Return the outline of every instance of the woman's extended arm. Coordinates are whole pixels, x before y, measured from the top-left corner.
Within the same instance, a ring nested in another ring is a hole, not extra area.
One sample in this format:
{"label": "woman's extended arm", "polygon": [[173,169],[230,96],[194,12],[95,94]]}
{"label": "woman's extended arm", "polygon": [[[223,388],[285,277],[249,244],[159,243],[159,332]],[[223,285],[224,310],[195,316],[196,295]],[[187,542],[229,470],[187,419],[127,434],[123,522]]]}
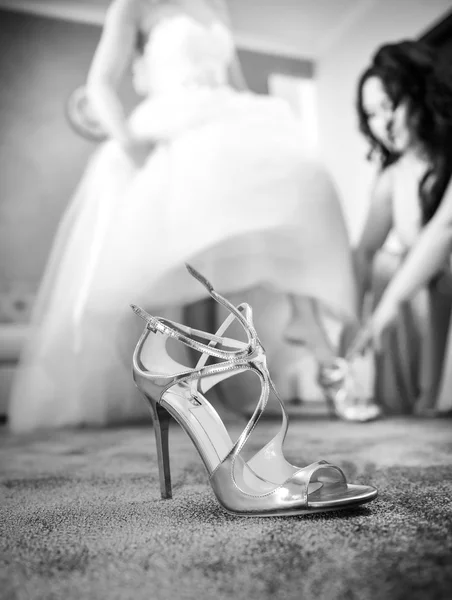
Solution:
{"label": "woman's extended arm", "polygon": [[[228,76],[229,76],[229,83],[236,89],[240,91],[244,91],[249,89],[243,72],[240,60],[237,53],[237,50],[235,49],[233,58],[230,64]],[[223,0],[208,0],[210,4],[222,22],[232,31],[232,26],[229,9],[225,1]]]}
{"label": "woman's extended arm", "polygon": [[400,305],[411,298],[414,294],[428,283],[441,269],[449,257],[452,250],[452,180],[449,184],[441,204],[435,215],[422,231],[417,241],[387,287],[367,326],[354,344],[354,351],[362,351],[371,341],[377,350],[381,349],[381,342],[383,334],[394,321],[399,313]]}
{"label": "woman's extended arm", "polygon": [[452,251],[452,179],[447,188],[439,208],[434,216],[423,229],[408,255],[388,286],[380,302],[399,304],[410,299],[414,294],[428,283],[444,266]]}
{"label": "woman's extended arm", "polygon": [[247,84],[237,52],[235,51],[234,57],[230,65],[229,70],[229,79],[232,86],[236,89],[240,91],[245,91],[249,89]]}
{"label": "woman's extended arm", "polygon": [[371,285],[372,267],[375,254],[383,245],[391,229],[393,221],[392,216],[392,171],[390,167],[381,172],[378,176],[372,192],[370,206],[361,238],[354,252],[355,271],[358,285],[358,306],[361,312],[365,295]]}

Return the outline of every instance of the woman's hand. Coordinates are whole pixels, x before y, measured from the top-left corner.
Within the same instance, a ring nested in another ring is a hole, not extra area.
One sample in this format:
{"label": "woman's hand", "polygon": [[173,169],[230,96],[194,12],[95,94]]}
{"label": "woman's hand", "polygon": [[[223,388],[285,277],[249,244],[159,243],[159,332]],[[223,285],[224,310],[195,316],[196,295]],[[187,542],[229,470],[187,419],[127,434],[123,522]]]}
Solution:
{"label": "woman's hand", "polygon": [[350,356],[359,353],[364,353],[369,347],[373,347],[379,353],[382,349],[382,342],[384,334],[395,324],[400,308],[399,304],[391,300],[386,300],[384,296],[369,320],[357,336],[350,348],[347,354]]}

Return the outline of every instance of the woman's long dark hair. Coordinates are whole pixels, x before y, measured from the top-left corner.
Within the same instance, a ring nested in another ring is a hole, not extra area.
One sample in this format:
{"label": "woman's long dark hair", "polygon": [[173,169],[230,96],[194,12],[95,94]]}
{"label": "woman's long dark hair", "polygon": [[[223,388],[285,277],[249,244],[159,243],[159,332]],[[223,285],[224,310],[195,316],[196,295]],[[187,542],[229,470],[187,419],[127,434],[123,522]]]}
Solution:
{"label": "woman's long dark hair", "polygon": [[383,169],[397,160],[398,156],[393,154],[376,139],[368,125],[368,117],[363,107],[362,92],[365,82],[371,77],[378,77],[382,82],[386,92],[395,107],[402,101],[407,101],[409,110],[409,122],[414,137],[420,144],[428,157],[431,167],[420,182],[419,191],[424,225],[428,222],[435,213],[441,201],[452,174],[452,68],[440,59],[435,50],[422,42],[414,41],[404,41],[397,43],[383,45],[375,54],[370,66],[361,76],[358,83],[357,98],[357,107],[360,130],[369,142],[371,148],[370,155],[377,151],[380,156]]}

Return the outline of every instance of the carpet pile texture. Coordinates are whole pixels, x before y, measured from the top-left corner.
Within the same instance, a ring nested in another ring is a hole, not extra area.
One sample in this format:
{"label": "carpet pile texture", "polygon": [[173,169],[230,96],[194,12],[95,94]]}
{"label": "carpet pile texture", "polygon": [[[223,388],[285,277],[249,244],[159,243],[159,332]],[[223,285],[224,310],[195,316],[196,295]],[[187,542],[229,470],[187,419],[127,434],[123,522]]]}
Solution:
{"label": "carpet pile texture", "polygon": [[[214,499],[204,467],[190,441],[175,423],[171,425],[170,444],[174,499],[160,500],[155,446],[151,426],[104,429],[86,429],[13,436],[4,427],[1,433],[1,566],[0,597],[4,599],[120,599],[147,600],[180,599],[315,600],[444,599],[452,597],[452,420],[393,419],[358,425],[318,417],[292,420],[285,446],[288,460],[301,466],[322,458],[342,466],[350,481],[374,485],[380,490],[378,499],[356,510],[287,518],[238,518],[225,513]],[[265,422],[251,443],[257,450],[277,425]],[[231,436],[240,434],[243,422],[230,424]]]}

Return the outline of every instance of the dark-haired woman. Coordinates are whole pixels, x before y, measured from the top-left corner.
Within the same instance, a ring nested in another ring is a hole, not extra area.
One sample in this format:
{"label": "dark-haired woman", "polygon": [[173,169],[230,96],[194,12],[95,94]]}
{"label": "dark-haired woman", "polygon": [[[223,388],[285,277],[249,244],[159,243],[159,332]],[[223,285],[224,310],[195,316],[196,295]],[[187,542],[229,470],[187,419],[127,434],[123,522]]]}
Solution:
{"label": "dark-haired woman", "polygon": [[[452,406],[452,394],[448,391],[452,378],[452,342],[448,343],[448,330],[452,300],[449,291],[449,263],[452,247],[452,69],[442,63],[432,48],[414,40],[383,45],[376,53],[369,68],[363,73],[358,86],[358,110],[361,130],[371,144],[371,155],[379,157],[381,168],[376,181],[366,225],[356,251],[356,266],[361,289],[360,296],[362,303],[367,291],[372,290],[374,307],[371,318],[355,343],[354,350],[361,351],[371,343],[378,352],[376,396],[387,412],[433,414],[449,411]],[[387,251],[383,254],[378,252],[384,245]]]}

